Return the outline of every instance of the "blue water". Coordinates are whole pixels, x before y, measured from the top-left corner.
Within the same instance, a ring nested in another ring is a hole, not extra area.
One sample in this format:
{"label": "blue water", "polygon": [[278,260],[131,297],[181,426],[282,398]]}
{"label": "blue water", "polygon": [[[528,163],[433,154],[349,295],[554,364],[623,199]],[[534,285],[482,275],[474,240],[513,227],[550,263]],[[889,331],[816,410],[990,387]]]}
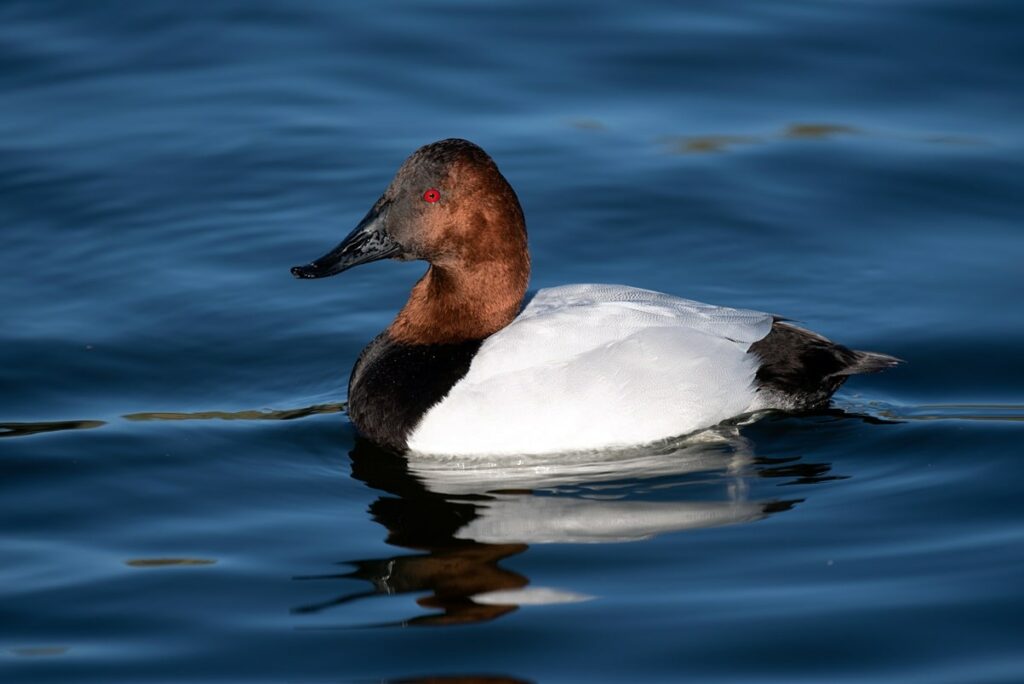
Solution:
{"label": "blue water", "polygon": [[[492,676],[497,681],[1024,681],[1024,460],[1024,126],[1024,5],[1007,0],[388,3],[270,2],[8,2],[0,6],[0,677],[5,682],[368,681]],[[619,282],[789,316],[845,344],[901,356],[906,366],[848,382],[829,411],[722,428],[712,438],[604,459],[472,468],[410,462],[361,443],[341,410],[348,371],[362,346],[391,320],[423,265],[377,263],[326,281],[295,281],[287,270],[334,245],[366,211],[408,152],[448,135],[470,138],[489,150],[520,195],[530,229],[535,288],[570,282]]]}

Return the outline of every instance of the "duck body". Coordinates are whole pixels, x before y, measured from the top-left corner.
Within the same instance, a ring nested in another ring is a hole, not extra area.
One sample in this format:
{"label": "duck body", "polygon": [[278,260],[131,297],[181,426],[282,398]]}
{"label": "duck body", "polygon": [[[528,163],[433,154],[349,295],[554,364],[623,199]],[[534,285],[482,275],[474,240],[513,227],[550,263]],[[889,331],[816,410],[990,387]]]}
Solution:
{"label": "duck body", "polygon": [[348,415],[365,438],[397,450],[454,456],[539,454],[635,446],[694,432],[747,413],[768,409],[804,409],[824,405],[849,374],[879,371],[899,361],[886,355],[851,350],[763,312],[714,306],[652,291],[617,285],[569,285],[541,290],[522,308],[529,271],[525,226],[516,196],[485,152],[468,141],[448,140],[423,147],[407,160],[388,189],[360,225],[331,253],[292,272],[299,277],[321,277],[379,258],[423,258],[432,264],[393,323],[366,347],[353,368],[349,384]]}
{"label": "duck body", "polygon": [[758,362],[748,351],[751,344],[769,333],[773,318],[757,312],[710,306],[648,290],[612,285],[571,285],[540,290],[514,322],[483,341],[467,371],[441,400],[430,408],[409,435],[408,446],[416,452],[449,454],[557,452],[637,445],[695,431],[748,411],[756,398],[754,383]]}

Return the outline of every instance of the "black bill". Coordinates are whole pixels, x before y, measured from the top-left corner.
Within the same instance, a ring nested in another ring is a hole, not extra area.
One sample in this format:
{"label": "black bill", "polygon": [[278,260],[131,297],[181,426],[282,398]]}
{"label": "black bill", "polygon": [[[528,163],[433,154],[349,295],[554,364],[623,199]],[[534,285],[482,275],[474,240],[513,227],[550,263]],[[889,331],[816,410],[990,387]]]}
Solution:
{"label": "black bill", "polygon": [[290,272],[297,278],[318,278],[331,276],[358,265],[396,256],[402,252],[401,246],[390,237],[385,228],[389,205],[385,204],[374,207],[342,242],[327,254],[306,265],[293,267]]}

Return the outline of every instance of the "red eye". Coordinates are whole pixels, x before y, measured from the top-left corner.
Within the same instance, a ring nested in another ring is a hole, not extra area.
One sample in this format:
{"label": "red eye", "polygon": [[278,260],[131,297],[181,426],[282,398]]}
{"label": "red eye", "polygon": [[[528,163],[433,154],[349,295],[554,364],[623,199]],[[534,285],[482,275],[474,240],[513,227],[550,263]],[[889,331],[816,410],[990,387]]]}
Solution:
{"label": "red eye", "polygon": [[434,203],[440,200],[440,192],[434,188],[429,188],[423,195],[423,200],[430,203]]}

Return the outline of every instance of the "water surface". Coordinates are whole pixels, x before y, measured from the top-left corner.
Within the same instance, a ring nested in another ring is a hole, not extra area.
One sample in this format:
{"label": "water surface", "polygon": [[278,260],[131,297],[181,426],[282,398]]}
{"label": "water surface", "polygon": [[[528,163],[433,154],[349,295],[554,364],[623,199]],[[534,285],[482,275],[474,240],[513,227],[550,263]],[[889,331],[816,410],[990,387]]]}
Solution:
{"label": "water surface", "polygon": [[[0,6],[0,551],[0,676],[5,681],[368,681],[477,676],[507,681],[870,681],[1009,682],[1024,680],[1024,507],[1018,494],[1024,421],[1024,260],[1023,9],[1000,1],[735,2],[284,3],[135,3],[7,2]],[[909,362],[891,373],[852,379],[827,412],[767,419],[630,453],[564,457],[545,463],[407,461],[360,441],[342,411],[347,373],[362,346],[390,321],[423,265],[378,263],[327,281],[295,282],[287,268],[319,255],[357,223],[409,151],[447,135],[471,138],[492,153],[524,204],[534,261],[532,288],[575,282],[624,283],[788,316],[851,346],[895,354]]]}

